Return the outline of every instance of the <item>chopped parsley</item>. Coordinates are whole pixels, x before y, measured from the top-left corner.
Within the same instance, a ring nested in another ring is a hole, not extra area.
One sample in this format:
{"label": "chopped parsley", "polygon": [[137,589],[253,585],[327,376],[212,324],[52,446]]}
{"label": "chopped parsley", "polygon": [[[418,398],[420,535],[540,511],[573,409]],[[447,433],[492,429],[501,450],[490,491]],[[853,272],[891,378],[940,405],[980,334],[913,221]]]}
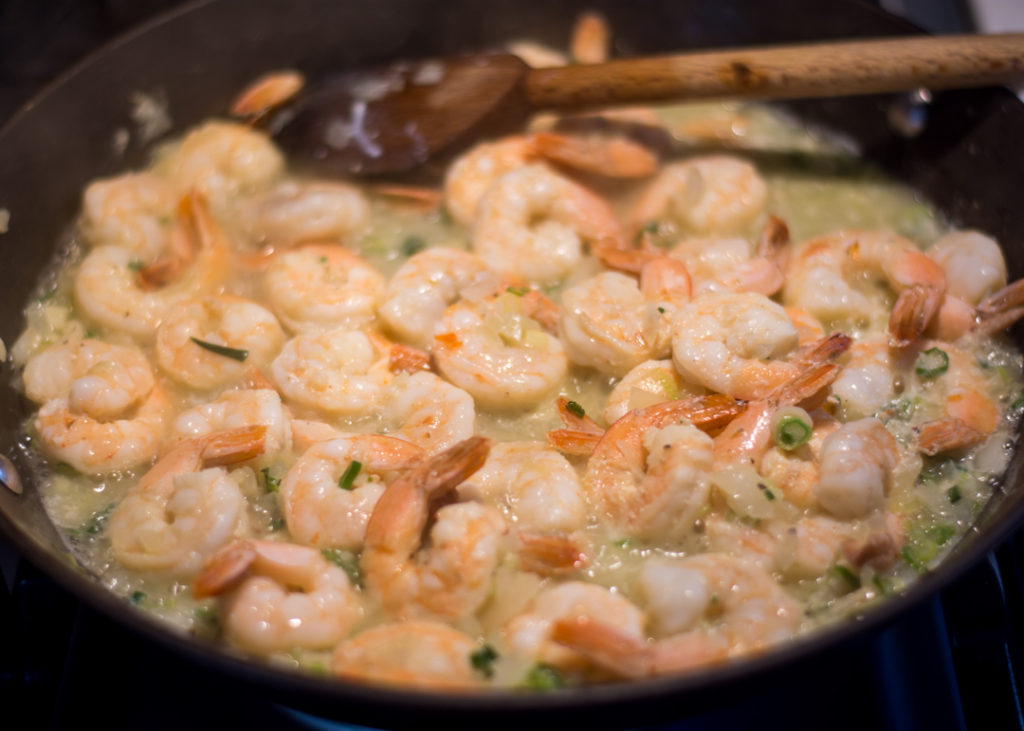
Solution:
{"label": "chopped parsley", "polygon": [[586,413],[584,408],[577,402],[571,400],[566,403],[566,410],[572,414],[579,418],[583,418]]}
{"label": "chopped parsley", "polygon": [[548,691],[558,689],[564,687],[565,683],[564,677],[558,669],[550,665],[543,663],[538,663],[529,670],[524,680],[524,686],[530,690],[541,691]]}
{"label": "chopped parsley", "polygon": [[135,591],[130,595],[129,600],[130,603],[135,606],[139,606],[145,600],[147,595],[141,591]]}
{"label": "chopped parsley", "polygon": [[959,502],[962,498],[962,492],[959,486],[955,485],[945,492],[948,499],[951,504],[955,504]]}
{"label": "chopped parsley", "polygon": [[473,668],[487,678],[492,678],[494,673],[493,664],[499,657],[499,653],[490,645],[486,644],[469,655],[470,662]]}
{"label": "chopped parsley", "polygon": [[264,486],[267,492],[272,493],[279,493],[281,479],[271,476],[269,468],[263,468],[261,472],[264,482]]}
{"label": "chopped parsley", "polygon": [[362,463],[353,459],[346,468],[344,472],[339,479],[338,485],[341,489],[348,490],[352,490],[354,482],[362,468]]}
{"label": "chopped parsley", "polygon": [[243,363],[249,355],[249,351],[245,349],[238,349],[207,342],[191,336],[190,340],[197,345],[211,352]]}
{"label": "chopped parsley", "polygon": [[325,548],[321,550],[322,556],[328,561],[342,569],[345,572],[352,584],[358,587],[362,587],[363,583],[362,572],[357,554],[342,549],[334,548]]}

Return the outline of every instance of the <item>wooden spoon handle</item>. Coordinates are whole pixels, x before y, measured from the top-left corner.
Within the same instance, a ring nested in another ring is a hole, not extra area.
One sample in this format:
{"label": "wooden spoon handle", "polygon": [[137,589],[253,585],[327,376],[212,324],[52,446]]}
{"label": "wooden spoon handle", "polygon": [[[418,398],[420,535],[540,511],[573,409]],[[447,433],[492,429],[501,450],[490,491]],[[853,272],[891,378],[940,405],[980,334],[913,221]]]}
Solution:
{"label": "wooden spoon handle", "polygon": [[624,59],[601,64],[530,70],[524,80],[526,98],[537,109],[552,109],[712,98],[778,99],[840,96],[901,91],[922,87],[934,89],[986,86],[1024,81],[1024,34],[927,36],[703,52],[638,59]]}

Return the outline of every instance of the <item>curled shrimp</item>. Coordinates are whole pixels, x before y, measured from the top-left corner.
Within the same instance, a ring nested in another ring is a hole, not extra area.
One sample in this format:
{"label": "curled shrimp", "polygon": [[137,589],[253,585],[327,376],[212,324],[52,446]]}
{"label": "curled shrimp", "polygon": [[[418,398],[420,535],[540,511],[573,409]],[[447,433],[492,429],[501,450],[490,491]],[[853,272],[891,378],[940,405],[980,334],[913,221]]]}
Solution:
{"label": "curled shrimp", "polygon": [[607,202],[585,188],[539,164],[531,164],[511,171],[494,182],[480,201],[472,239],[473,250],[500,273],[538,284],[548,284],[565,279],[581,261],[583,243],[619,242],[622,237],[621,227]]}
{"label": "curled shrimp", "polygon": [[423,455],[422,449],[404,440],[391,437],[370,435],[351,435],[334,438],[314,444],[293,464],[279,486],[279,501],[290,533],[298,542],[323,548],[341,548],[347,550],[358,550],[362,546],[367,524],[388,480],[393,480],[400,472]]}
{"label": "curled shrimp", "polygon": [[170,409],[169,400],[164,390],[158,385],[153,387],[138,407],[109,420],[95,418],[73,408],[67,398],[50,399],[38,412],[34,421],[43,450],[56,460],[67,463],[80,472],[94,475],[111,473],[134,468],[152,459],[158,453],[165,430],[165,420]]}
{"label": "curled shrimp", "polygon": [[412,620],[399,623],[380,625],[365,631],[341,643],[334,652],[331,663],[331,673],[345,678],[400,685],[404,687],[455,689],[481,685],[483,675],[474,671],[471,655],[479,650],[479,645],[470,637],[447,625],[438,622]]}
{"label": "curled shrimp", "polygon": [[754,166],[742,159],[724,155],[711,155],[666,165],[642,194],[632,214],[633,226],[638,229],[653,221],[669,220],[680,223],[685,230],[700,234],[709,233],[729,233],[742,229],[763,211],[766,199],[766,185]]}
{"label": "curled shrimp", "polygon": [[844,359],[842,371],[832,386],[832,392],[840,398],[844,415],[848,418],[862,418],[873,414],[895,397],[896,364],[892,350],[886,337],[858,340],[851,346],[848,357]]}
{"label": "curled shrimp", "polygon": [[942,415],[938,418],[916,426],[918,449],[925,454],[931,455],[973,446],[984,441],[998,426],[1000,418],[1000,408],[990,395],[991,388],[987,383],[976,358],[964,349],[952,344],[933,341],[921,341],[909,352],[908,356],[916,356],[918,352],[934,349],[940,350],[948,360],[948,365],[944,373],[935,378],[930,387],[939,389],[941,395]]}
{"label": "curled shrimp", "polygon": [[982,300],[1003,288],[1007,283],[1006,265],[999,243],[977,231],[956,231],[939,238],[926,251],[928,257],[937,263],[945,273],[947,293],[972,306],[978,305]]}
{"label": "curled shrimp", "polygon": [[400,373],[391,381],[383,398],[384,405],[383,414],[385,422],[395,426],[390,434],[406,439],[432,453],[446,449],[472,436],[475,432],[475,408],[473,398],[465,391],[428,372],[420,372],[409,375]]}
{"label": "curled shrimp", "polygon": [[535,532],[566,533],[583,528],[586,522],[586,508],[579,479],[573,466],[561,455],[540,442],[504,442],[493,446],[483,467],[458,487],[459,495],[465,498],[480,500],[499,508],[518,530]]}
{"label": "curled shrimp", "polygon": [[601,273],[569,288],[563,293],[559,330],[571,362],[621,377],[645,360],[668,356],[671,346],[671,318],[677,308],[690,299],[690,279],[684,265],[676,260],[661,257],[644,264],[639,285],[631,278],[615,272]]}
{"label": "curled shrimp", "polygon": [[156,167],[179,191],[195,190],[208,199],[213,207],[219,209],[227,206],[243,194],[254,193],[272,184],[284,171],[284,157],[264,133],[242,124],[220,121],[211,121],[191,131],[159,160]]}
{"label": "curled shrimp", "polygon": [[288,181],[279,184],[269,191],[256,195],[246,203],[241,213],[243,222],[251,237],[260,243],[277,248],[290,247],[303,242],[344,240],[360,233],[369,224],[370,208],[365,195],[356,187],[341,182],[321,181],[300,182]]}
{"label": "curled shrimp", "polygon": [[669,253],[671,257],[682,261],[693,278],[693,291],[698,294],[706,292],[752,292],[769,296],[774,294],[783,286],[784,278],[776,257],[755,252],[748,240],[741,238],[705,238],[686,238],[675,245]]}
{"label": "curled shrimp", "polygon": [[439,321],[446,308],[464,297],[477,299],[498,289],[498,276],[490,271],[483,259],[469,252],[451,248],[437,247],[417,253],[404,263],[389,281],[378,312],[390,329],[405,340],[422,346],[429,345],[435,324]]}
{"label": "curled shrimp", "polygon": [[448,493],[483,465],[489,449],[489,440],[474,437],[432,457],[408,471],[387,488],[374,509],[368,525],[361,561],[367,589],[387,612],[399,617],[424,616],[449,619],[471,616],[487,599],[499,558],[500,539],[506,530],[506,523],[496,511],[478,503],[467,502],[447,505],[436,512],[428,546],[424,545],[423,532],[431,515],[430,502]]}
{"label": "curled shrimp", "polygon": [[337,245],[310,244],[274,256],[265,274],[264,287],[273,310],[290,331],[296,333],[312,333],[340,327],[356,329],[370,325],[376,318],[376,309],[384,294],[385,280],[373,267],[354,254]]}
{"label": "curled shrimp", "polygon": [[713,464],[712,439],[698,429],[686,423],[687,419],[706,427],[724,423],[736,416],[741,409],[730,399],[720,396],[686,398],[630,412],[609,427],[597,444],[588,462],[581,484],[590,503],[596,508],[599,518],[620,532],[644,538],[669,536],[687,532],[707,500],[710,489],[708,476]]}
{"label": "curled shrimp", "polygon": [[108,533],[114,554],[121,563],[132,568],[164,572],[176,575],[189,575],[199,572],[206,557],[246,531],[246,500],[239,487],[222,466],[252,459],[264,451],[264,428],[257,426],[218,433],[180,443],[161,457],[117,506],[109,518]]}
{"label": "curled shrimp", "polygon": [[[158,329],[155,346],[155,358],[161,369],[175,380],[194,389],[207,390],[222,386],[239,379],[247,369],[265,364],[278,352],[286,337],[273,314],[253,301],[231,295],[217,295],[182,302],[169,309]],[[218,348],[234,351],[229,355],[223,351],[217,352]]]}
{"label": "curled shrimp", "polygon": [[[658,582],[669,580],[673,596],[681,597],[681,602],[665,610],[659,601],[654,606],[661,627],[667,627],[676,632],[649,644],[644,637],[621,629],[604,617],[582,617],[558,622],[553,629],[554,640],[584,655],[588,660],[620,677],[640,677],[679,671],[722,661],[734,655],[755,653],[792,637],[798,629],[802,616],[801,608],[766,571],[751,561],[720,554],[703,554],[656,566],[641,572],[641,588],[649,596],[658,596],[662,590]],[[700,626],[705,617],[709,624]]]}
{"label": "curled shrimp", "polygon": [[251,540],[230,545],[210,560],[195,581],[194,593],[198,599],[219,594],[220,625],[230,643],[252,652],[266,654],[303,649],[331,649],[343,640],[362,616],[360,599],[344,570],[326,560],[320,551],[306,546],[280,542]]}
{"label": "curled shrimp", "polygon": [[304,408],[329,414],[362,415],[376,412],[385,386],[392,379],[387,359],[364,332],[342,328],[332,329],[320,334],[299,335],[287,342],[271,365],[270,376],[286,400]]}
{"label": "curled shrimp", "polygon": [[876,418],[866,418],[844,424],[825,439],[821,447],[819,463],[819,479],[813,490],[817,500],[825,510],[840,518],[862,517],[882,506],[893,481],[893,474],[902,460],[901,450],[895,439]]}
{"label": "curled shrimp", "polygon": [[151,367],[143,352],[133,346],[120,346],[88,338],[53,346],[33,356],[26,365],[23,374],[26,395],[33,401],[43,404],[54,399],[66,398],[70,410],[102,420],[113,418],[138,405],[148,396],[155,383]]}
{"label": "curled shrimp", "polygon": [[605,403],[602,416],[606,423],[613,423],[631,410],[682,398],[701,395],[704,391],[701,387],[684,380],[675,369],[671,360],[648,360],[634,367],[616,384]]}
{"label": "curled shrimp", "polygon": [[456,222],[470,229],[476,220],[480,200],[490,187],[503,175],[527,164],[534,158],[535,152],[529,140],[521,135],[477,145],[454,161],[447,171],[444,183],[444,195],[446,208]]}
{"label": "curled shrimp", "polygon": [[785,304],[801,308],[823,321],[880,321],[889,314],[881,298],[872,294],[870,282],[879,282],[896,293],[918,286],[941,294],[946,288],[946,279],[941,267],[907,239],[887,232],[871,231],[842,231],[813,239],[799,245],[790,258],[782,297]]}
{"label": "curled shrimp", "polygon": [[212,289],[220,283],[228,270],[229,243],[201,196],[193,193],[184,197],[180,205],[180,216],[195,250],[194,259],[186,264],[179,260],[175,263],[173,280],[168,283],[161,277],[155,290],[137,271],[139,263],[137,255],[126,249],[114,246],[102,246],[94,249],[85,257],[74,280],[73,293],[76,304],[86,317],[105,327],[143,339],[152,338],[168,309],[175,303]]}
{"label": "curled shrimp", "polygon": [[265,452],[270,455],[286,449],[291,445],[290,420],[277,392],[271,388],[228,390],[216,399],[182,411],[175,418],[171,427],[171,438],[175,441],[194,439],[214,433],[252,426],[265,426]]}
{"label": "curled shrimp", "polygon": [[561,342],[542,330],[537,322],[529,316],[528,303],[514,294],[506,293],[477,302],[461,301],[448,308],[435,330],[433,350],[438,370],[449,381],[471,394],[478,404],[487,408],[510,409],[529,407],[539,403],[560,384],[567,370],[568,362]]}
{"label": "curled shrimp", "polygon": [[531,143],[537,154],[548,160],[571,170],[617,179],[643,178],[651,175],[657,171],[659,164],[658,157],[648,148],[623,136],[611,136],[599,133],[588,135],[569,135],[541,132],[530,136]]}
{"label": "curled shrimp", "polygon": [[672,322],[672,347],[673,361],[684,378],[712,390],[742,399],[759,399],[796,375],[798,367],[783,360],[798,344],[797,330],[783,308],[762,295],[749,293],[719,295],[707,294],[698,297],[678,310]]}
{"label": "curled shrimp", "polygon": [[83,195],[81,228],[85,241],[92,246],[117,246],[127,250],[144,259],[152,259],[163,253],[166,248],[170,222],[173,218],[176,201],[172,188],[160,178],[147,173],[131,173],[111,178],[101,179],[90,183]]}
{"label": "curled shrimp", "polygon": [[508,651],[516,656],[551,665],[566,670],[581,669],[586,660],[573,650],[557,642],[554,633],[559,622],[572,622],[589,618],[600,618],[614,626],[625,635],[643,642],[644,616],[640,609],[619,594],[599,585],[576,581],[571,581],[547,587],[538,592],[521,613],[512,618],[502,630],[503,642]]}

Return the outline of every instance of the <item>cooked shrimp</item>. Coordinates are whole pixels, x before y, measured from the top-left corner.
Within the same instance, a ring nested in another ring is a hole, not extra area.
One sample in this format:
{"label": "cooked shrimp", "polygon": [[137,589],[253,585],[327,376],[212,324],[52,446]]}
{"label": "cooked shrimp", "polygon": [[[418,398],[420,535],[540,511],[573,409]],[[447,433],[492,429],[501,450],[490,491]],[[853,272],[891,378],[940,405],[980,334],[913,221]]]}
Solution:
{"label": "cooked shrimp", "polygon": [[377,306],[384,294],[385,280],[373,267],[351,252],[337,245],[307,245],[275,256],[266,272],[264,288],[275,312],[285,326],[294,333],[315,333],[338,327],[357,329],[370,325],[375,319]]}
{"label": "cooked shrimp", "polygon": [[474,254],[456,249],[439,247],[428,249],[413,256],[402,265],[389,282],[378,312],[391,329],[404,340],[423,346],[429,345],[434,328],[448,306],[465,297],[477,299],[498,289],[499,277],[489,270],[485,262]]}
{"label": "cooked shrimp", "polygon": [[672,322],[672,347],[673,361],[684,378],[712,390],[743,399],[759,399],[796,375],[798,367],[781,359],[791,352],[798,343],[797,331],[782,307],[762,295],[742,293],[721,295],[707,294],[698,297],[678,310]]}
{"label": "cooked shrimp", "polygon": [[846,419],[856,419],[872,415],[895,397],[895,387],[896,373],[892,350],[885,336],[859,340],[852,346],[841,373],[832,386],[833,393],[838,396]]}
{"label": "cooked shrimp", "polygon": [[445,378],[472,395],[479,406],[506,410],[533,406],[540,402],[560,384],[567,370],[568,362],[560,341],[541,330],[539,324],[524,312],[523,298],[507,293],[477,302],[461,301],[448,308],[435,329],[433,351],[438,369]]}
{"label": "cooked shrimp", "polygon": [[479,503],[465,502],[448,505],[435,512],[428,545],[424,545],[423,532],[431,515],[430,501],[448,493],[483,465],[490,443],[478,436],[432,457],[408,471],[389,486],[376,505],[368,525],[361,561],[367,589],[387,612],[398,617],[427,616],[451,620],[471,616],[487,599],[499,558],[500,539],[507,529],[500,513]]}
{"label": "cooked shrimp", "polygon": [[668,219],[680,223],[685,230],[700,234],[713,233],[729,233],[741,230],[763,211],[766,199],[766,185],[754,166],[741,159],[724,155],[716,155],[691,159],[664,166],[659,174],[649,185],[641,196],[632,214],[632,222],[637,229],[651,222]]}
{"label": "cooked shrimp", "polygon": [[644,538],[677,536],[690,530],[710,491],[708,476],[713,460],[711,437],[684,422],[688,420],[707,425],[729,420],[740,411],[726,397],[696,397],[660,404],[630,412],[609,427],[601,438],[588,462],[582,485],[589,502],[596,508],[598,517],[619,532]]}
{"label": "cooked shrimp", "polygon": [[131,173],[112,178],[96,180],[87,187],[83,196],[81,229],[85,240],[90,246],[120,246],[147,261],[162,254],[167,244],[168,229],[175,212],[176,199],[169,185],[155,176],[147,173]]}
{"label": "cooked shrimp", "polygon": [[453,689],[466,688],[479,685],[484,677],[474,669],[471,657],[480,646],[467,635],[439,622],[413,620],[400,623],[381,625],[365,631],[340,644],[335,651],[331,663],[331,672],[344,678],[400,685],[406,687]]}
{"label": "cooked shrimp", "polygon": [[625,635],[643,642],[644,613],[620,594],[599,585],[575,581],[545,587],[532,599],[523,612],[514,617],[502,630],[504,644],[508,651],[516,656],[566,669],[580,668],[585,662],[579,654],[557,642],[553,635],[556,625],[562,621],[572,622],[582,618],[598,618],[616,627]]}
{"label": "cooked shrimp", "polygon": [[93,249],[84,259],[74,281],[74,299],[82,314],[105,327],[145,339],[152,337],[168,309],[177,302],[214,288],[227,273],[229,248],[227,239],[200,196],[190,193],[181,202],[181,217],[196,250],[194,260],[182,269],[169,284],[154,290],[137,276],[138,258],[131,251],[115,246],[103,246]]}
{"label": "cooked shrimp", "polygon": [[276,390],[263,388],[227,391],[213,401],[195,406],[179,413],[172,425],[172,439],[179,441],[193,439],[217,432],[252,426],[262,426],[266,428],[265,439],[265,453],[274,454],[291,446],[290,420]]}
{"label": "cooked shrimp", "polygon": [[158,162],[157,167],[179,191],[195,190],[208,199],[214,208],[219,209],[227,206],[242,195],[256,192],[269,186],[284,170],[284,157],[264,133],[242,124],[219,121],[212,121],[192,130]]}
{"label": "cooked shrimp", "polygon": [[290,533],[299,542],[323,548],[337,547],[347,550],[360,550],[370,516],[388,482],[423,455],[423,450],[405,440],[375,435],[350,435],[336,438],[314,444],[294,463],[280,484],[279,493],[280,504]]}
{"label": "cooked shrimp", "polygon": [[595,64],[607,61],[609,50],[611,33],[607,22],[603,16],[595,12],[588,12],[581,15],[577,20],[574,26],[570,43],[570,56],[577,64]]}
{"label": "cooked shrimp", "polygon": [[602,415],[606,423],[613,423],[626,414],[628,411],[703,393],[703,389],[684,380],[675,369],[671,360],[649,360],[638,365],[628,372],[613,389],[605,403]]}
{"label": "cooked shrimp", "polygon": [[126,412],[111,420],[99,419],[78,411],[71,406],[67,397],[49,400],[38,412],[34,422],[43,450],[54,459],[68,464],[83,474],[106,474],[134,468],[154,458],[160,447],[170,406],[166,393],[160,386],[154,386],[136,410]]}
{"label": "cooked shrimp", "polygon": [[161,457],[117,506],[109,517],[108,532],[112,550],[120,562],[133,568],[164,572],[185,576],[197,573],[209,555],[246,531],[246,500],[239,487],[222,465],[245,461],[261,454],[264,448],[264,427],[248,427],[241,429],[218,433],[180,443]]}
{"label": "cooked shrimp", "polygon": [[[555,640],[581,653],[600,667],[622,677],[637,677],[673,672],[722,661],[733,655],[754,653],[790,638],[797,632],[802,616],[801,608],[768,573],[753,562],[721,554],[706,554],[680,559],[669,564],[659,564],[641,575],[641,588],[650,597],[662,596],[660,582],[668,579],[673,587],[673,595],[682,598],[679,603],[665,606],[663,597],[654,601],[659,626],[673,629],[677,632],[649,644],[643,637],[618,627],[606,617],[583,617],[557,622],[553,634]],[[710,626],[693,626],[705,617]]]}
{"label": "cooked shrimp", "polygon": [[195,583],[197,598],[220,593],[220,624],[228,641],[251,652],[266,654],[303,649],[329,649],[341,642],[363,615],[360,600],[345,571],[326,560],[318,550],[294,544],[269,541],[246,541],[228,547],[210,561]]}
{"label": "cooked shrimp", "polygon": [[473,250],[498,272],[538,284],[548,284],[565,279],[581,261],[583,243],[618,242],[622,239],[621,227],[607,202],[585,188],[539,164],[531,164],[511,171],[494,182],[480,201],[473,233]]}
{"label": "cooked shrimp", "polygon": [[706,292],[751,292],[771,296],[781,288],[784,282],[784,277],[775,259],[756,254],[746,239],[734,238],[687,238],[677,243],[669,253],[671,257],[682,261],[693,278],[693,291],[698,294]]}
{"label": "cooked shrimp", "polygon": [[336,327],[321,334],[300,335],[287,342],[271,366],[271,376],[285,399],[299,406],[328,414],[363,415],[375,412],[380,402],[384,388],[392,378],[386,356],[379,352],[372,341],[365,333]]}
{"label": "cooked shrimp", "polygon": [[470,229],[475,221],[480,200],[494,182],[507,173],[529,163],[536,155],[528,138],[521,136],[512,136],[493,142],[487,142],[477,145],[454,161],[446,173],[444,187],[445,204],[454,221]]}
{"label": "cooked shrimp", "polygon": [[312,241],[340,241],[359,234],[369,223],[370,207],[365,195],[356,187],[341,182],[319,181],[301,182],[287,181],[279,184],[267,192],[259,194],[248,201],[241,213],[243,222],[250,234],[257,242],[279,248]]}
{"label": "cooked shrimp", "polygon": [[[209,390],[239,380],[247,369],[265,364],[277,353],[286,338],[274,315],[253,301],[229,295],[216,295],[182,302],[169,309],[158,329],[155,346],[155,358],[161,369],[178,382],[198,390]],[[226,349],[217,353],[216,348]]]}
{"label": "cooked shrimp", "polygon": [[941,267],[945,274],[947,293],[972,306],[977,305],[986,297],[1000,290],[1007,282],[1006,266],[1000,246],[996,241],[977,231],[956,231],[940,238],[926,251],[927,255]]}
{"label": "cooked shrimp", "polygon": [[658,170],[659,158],[647,147],[626,137],[597,133],[584,136],[539,132],[530,137],[531,145],[538,155],[549,161],[571,170],[616,179],[630,179],[650,176]]}
{"label": "cooked shrimp", "polygon": [[408,440],[421,447],[429,453],[438,452],[471,437],[475,432],[475,408],[473,398],[465,391],[444,381],[432,373],[419,372],[411,375],[402,374],[395,377],[389,385],[383,399],[384,404],[383,415],[386,423],[392,426],[391,434]]}
{"label": "cooked shrimp", "polygon": [[499,508],[514,527],[520,531],[543,532],[570,532],[584,527],[586,522],[586,508],[579,479],[574,468],[564,457],[541,442],[507,442],[494,445],[483,467],[459,486],[458,491],[463,498],[480,500]]}
{"label": "cooked shrimp", "polygon": [[305,83],[305,79],[301,73],[291,70],[281,70],[264,75],[253,81],[235,98],[230,108],[232,115],[240,117],[258,117],[291,98],[301,90]]}
{"label": "cooked shrimp", "polygon": [[821,506],[840,519],[862,517],[881,507],[893,481],[893,474],[902,459],[899,446],[895,439],[876,418],[867,418],[845,424],[825,439],[820,452],[819,479],[814,488],[814,494]]}
{"label": "cooked shrimp", "polygon": [[946,286],[946,278],[941,268],[909,240],[888,232],[870,231],[843,231],[816,238],[798,245],[787,267],[783,299],[785,304],[800,307],[823,321],[845,320],[854,322],[881,321],[882,317],[888,318],[888,310],[882,301],[865,286],[865,276],[881,281],[896,293],[916,285],[942,292]]}
{"label": "cooked shrimp", "polygon": [[678,307],[690,300],[690,280],[685,268],[680,262],[660,256],[644,265],[639,285],[631,278],[615,272],[601,273],[569,288],[563,294],[559,330],[571,362],[621,377],[644,361],[668,356],[671,346],[671,319]]}
{"label": "cooked shrimp", "polygon": [[934,379],[931,387],[941,389],[942,396],[943,414],[942,418],[919,425],[916,430],[918,447],[923,453],[931,455],[972,446],[981,442],[997,428],[1000,416],[999,406],[989,395],[990,391],[976,358],[966,350],[952,344],[933,341],[922,341],[907,355],[916,356],[918,352],[935,349],[944,353],[948,361],[946,369]]}
{"label": "cooked shrimp", "polygon": [[136,406],[147,397],[154,386],[153,372],[143,352],[134,347],[114,345],[94,339],[86,339],[53,346],[33,356],[26,365],[23,374],[26,396],[37,403],[43,404],[54,399],[65,398],[71,411],[102,420],[109,420]]}

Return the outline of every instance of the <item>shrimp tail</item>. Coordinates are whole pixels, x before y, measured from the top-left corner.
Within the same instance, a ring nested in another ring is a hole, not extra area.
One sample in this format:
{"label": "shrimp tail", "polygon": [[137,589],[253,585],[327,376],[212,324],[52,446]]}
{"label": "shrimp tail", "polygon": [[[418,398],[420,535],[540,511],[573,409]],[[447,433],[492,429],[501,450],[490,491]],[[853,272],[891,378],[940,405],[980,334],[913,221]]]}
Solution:
{"label": "shrimp tail", "polygon": [[193,582],[193,595],[197,600],[222,594],[238,583],[246,574],[258,555],[250,541],[240,541],[226,546],[208,559],[202,570]]}
{"label": "shrimp tail", "polygon": [[550,634],[554,641],[578,652],[593,664],[619,677],[634,679],[651,675],[653,670],[652,655],[649,647],[642,639],[626,633],[614,625],[586,616],[580,616],[570,619],[562,619],[554,623]]}
{"label": "shrimp tail", "polygon": [[1013,282],[984,300],[977,306],[977,312],[979,319],[975,329],[983,335],[989,335],[1002,331],[1024,316],[1024,279]]}
{"label": "shrimp tail", "polygon": [[569,406],[570,400],[564,397],[559,397],[556,402],[559,417],[567,429],[593,433],[598,434],[602,434],[604,430],[595,420],[583,413],[582,414],[572,410]]}
{"label": "shrimp tail", "polygon": [[581,568],[587,562],[587,556],[569,536],[537,533],[533,532],[520,532],[517,537],[519,545],[519,555],[523,568],[527,571],[547,576],[569,573]]}
{"label": "shrimp tail", "polygon": [[648,177],[658,171],[659,158],[646,146],[623,137],[590,136],[580,137],[554,133],[543,132],[534,134],[529,141],[538,154],[549,161],[575,171],[594,174],[613,179],[631,179]]}
{"label": "shrimp tail", "polygon": [[902,291],[896,301],[891,311],[888,328],[890,345],[895,348],[905,348],[917,340],[936,316],[943,302],[943,292],[935,287],[920,285],[915,285]]}
{"label": "shrimp tail", "polygon": [[983,441],[987,435],[958,418],[947,417],[925,423],[916,428],[918,450],[924,454],[931,456],[941,453],[972,446]]}
{"label": "shrimp tail", "polygon": [[839,331],[815,341],[807,345],[797,354],[793,357],[792,362],[801,365],[812,366],[834,360],[847,351],[852,345],[852,338]]}
{"label": "shrimp tail", "polygon": [[215,467],[243,462],[257,457],[265,451],[268,428],[264,425],[254,425],[214,434],[209,437],[202,450],[202,462],[205,467]]}
{"label": "shrimp tail", "polygon": [[549,431],[546,436],[547,443],[551,446],[564,454],[579,456],[588,456],[592,454],[604,431],[595,431],[583,429],[575,429],[567,428]]}

